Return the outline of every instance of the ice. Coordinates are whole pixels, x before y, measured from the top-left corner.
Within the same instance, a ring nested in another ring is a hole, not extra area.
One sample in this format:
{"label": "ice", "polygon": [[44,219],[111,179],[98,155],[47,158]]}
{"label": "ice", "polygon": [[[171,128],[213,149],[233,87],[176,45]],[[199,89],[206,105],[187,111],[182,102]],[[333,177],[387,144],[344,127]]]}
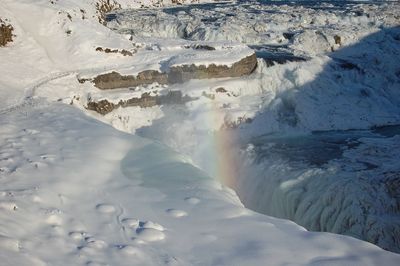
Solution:
{"label": "ice", "polygon": [[[391,10],[392,5],[384,3],[375,3],[371,5],[348,1],[333,1],[328,4],[311,1],[304,1],[300,3],[284,1],[239,1],[235,3],[213,3],[187,7],[173,7],[155,11],[143,10],[128,10],[114,13],[112,19],[108,22],[108,26],[124,33],[128,33],[137,36],[171,38],[182,38],[192,40],[215,41],[228,40],[251,44],[272,44],[279,45],[291,43],[291,38],[299,33],[305,37],[312,37],[319,45],[308,38],[306,40],[312,47],[305,46],[295,47],[301,50],[306,49],[316,52],[316,49],[323,51],[332,47],[337,48],[334,38],[336,34],[342,37],[341,42],[346,45],[353,43],[361,37],[374,31],[374,29],[396,25],[396,8]],[[379,12],[385,12],[385,20],[380,19]]]}
{"label": "ice", "polygon": [[301,136],[265,136],[252,141],[244,155],[248,164],[246,175],[242,175],[236,190],[246,206],[263,213],[293,220],[311,230],[316,231],[326,231],[350,235],[362,239],[375,243],[386,249],[398,252],[399,240],[396,236],[399,229],[397,225],[398,213],[397,199],[393,195],[394,184],[398,171],[398,156],[395,151],[389,152],[388,147],[395,149],[399,144],[399,130],[394,137],[387,137],[368,131],[349,131],[345,132],[327,132]]}

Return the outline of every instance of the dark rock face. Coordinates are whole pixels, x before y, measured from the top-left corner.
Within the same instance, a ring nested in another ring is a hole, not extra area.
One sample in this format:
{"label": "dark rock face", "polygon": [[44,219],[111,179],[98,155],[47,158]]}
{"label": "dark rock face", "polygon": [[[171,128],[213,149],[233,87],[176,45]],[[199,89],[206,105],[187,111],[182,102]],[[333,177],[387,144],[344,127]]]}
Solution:
{"label": "dark rock face", "polygon": [[110,53],[119,53],[123,55],[124,56],[133,56],[133,53],[130,51],[123,49],[119,50],[117,49],[113,49],[107,48],[97,47],[95,50],[99,52]]}
{"label": "dark rock face", "polygon": [[292,39],[294,37],[295,33],[288,32],[284,32],[286,33],[283,33],[283,37],[288,40]]}
{"label": "dark rock face", "polygon": [[222,87],[219,87],[214,90],[218,93],[225,93],[228,91],[226,89]]}
{"label": "dark rock face", "polygon": [[191,65],[186,65],[174,67],[171,68],[169,73],[168,78],[169,83],[180,83],[185,82],[192,79],[206,79],[213,78],[234,77],[238,77],[250,74],[256,69],[257,63],[256,55],[253,54],[235,63],[230,67],[223,65],[218,65],[212,64],[208,66],[200,65],[201,66]]}
{"label": "dark rock face", "polygon": [[106,100],[102,100],[97,102],[91,101],[88,104],[86,108],[97,112],[103,115],[107,114],[119,107],[123,107],[136,106],[143,108],[151,107],[161,105],[183,104],[194,99],[188,96],[183,96],[181,91],[170,91],[165,95],[160,95],[152,96],[148,93],[143,93],[140,98],[132,98],[124,101],[122,100],[117,103],[117,104],[110,102]]}
{"label": "dark rock face", "polygon": [[110,11],[116,10],[121,8],[121,5],[114,0],[98,0],[96,3],[96,11],[98,18],[100,24],[106,25],[106,17],[107,13],[112,12]]}
{"label": "dark rock face", "polygon": [[337,44],[341,46],[342,44],[341,37],[337,35],[334,36],[335,44]]}
{"label": "dark rock face", "polygon": [[208,45],[196,44],[194,45],[189,45],[184,47],[187,49],[203,50],[217,50],[213,47]]}
{"label": "dark rock face", "polygon": [[267,65],[268,68],[277,64],[285,64],[289,62],[302,62],[307,60],[305,58],[292,55],[282,55],[280,56],[279,56],[268,58],[267,57],[263,58]]}
{"label": "dark rock face", "polygon": [[153,70],[147,70],[139,73],[136,77],[132,75],[124,76],[116,72],[109,73],[100,75],[94,78],[93,81],[96,87],[103,90],[108,89],[135,87],[140,85],[151,84],[155,82],[162,84],[170,84],[186,82],[192,79],[204,79],[213,78],[234,77],[238,77],[251,74],[257,66],[257,59],[255,54],[249,55],[251,56],[246,57],[235,63],[230,67],[223,65],[218,65],[212,64],[208,66],[200,65],[201,66],[191,65],[187,65],[171,67],[168,73],[164,73]]}
{"label": "dark rock face", "polygon": [[93,81],[96,87],[103,90],[108,89],[122,88],[133,87],[141,85],[150,84],[157,82],[160,84],[167,84],[168,80],[167,74],[152,70],[147,70],[139,73],[136,77],[132,75],[123,76],[118,73],[114,71],[110,73],[100,75],[93,79]]}
{"label": "dark rock face", "polygon": [[[219,66],[214,64],[207,66],[184,65],[170,68],[169,73],[164,73],[153,70],[148,70],[140,72],[137,76],[130,75],[124,76],[114,71],[110,73],[99,75],[92,80],[96,87],[103,90],[109,89],[133,87],[141,85],[150,84],[156,82],[160,84],[166,84],[181,83],[193,79],[221,78],[224,77],[238,77],[250,74],[254,71],[257,65],[256,55],[253,54],[235,63],[230,67],[223,65]],[[165,95],[159,95],[153,96],[148,93],[143,93],[140,97],[136,97],[126,100],[122,100],[117,103],[112,103],[105,99],[97,102],[93,101],[89,101],[86,108],[97,112],[103,115],[107,114],[120,107],[138,106],[142,108],[150,107],[158,105],[179,104],[185,103],[194,99],[188,96],[183,96],[181,91],[171,91]],[[87,79],[81,79],[80,82],[82,83],[87,81]],[[227,90],[220,88],[219,93]]]}
{"label": "dark rock face", "polygon": [[2,20],[0,18],[0,47],[3,46],[5,46],[8,42],[12,42],[13,40],[13,36],[12,31],[13,33],[13,28],[11,25],[7,24]]}
{"label": "dark rock face", "polygon": [[116,108],[116,105],[106,100],[102,100],[98,102],[89,102],[87,106],[87,108],[88,110],[92,110],[104,115],[110,112]]}

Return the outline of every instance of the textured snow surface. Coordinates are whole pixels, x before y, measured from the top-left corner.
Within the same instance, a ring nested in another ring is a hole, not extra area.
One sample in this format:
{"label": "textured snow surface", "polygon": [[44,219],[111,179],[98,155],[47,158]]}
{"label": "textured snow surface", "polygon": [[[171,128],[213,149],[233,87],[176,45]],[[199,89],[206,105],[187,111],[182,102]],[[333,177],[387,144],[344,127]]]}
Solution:
{"label": "textured snow surface", "polygon": [[[270,67],[261,59],[255,73],[248,77],[212,80],[196,80],[172,86],[154,84],[142,87],[122,89],[111,92],[99,91],[89,82],[82,84],[77,80],[113,70],[133,74],[145,69],[162,69],[171,65],[192,62],[229,64],[250,53],[251,49],[225,38],[216,42],[208,42],[215,39],[161,39],[154,33],[149,39],[143,26],[143,36],[121,35],[100,25],[96,16],[95,1],[61,1],[5,0],[0,2],[0,17],[9,19],[15,30],[15,41],[0,49],[0,257],[1,265],[291,265],[398,265],[400,257],[369,243],[345,236],[326,233],[309,232],[292,222],[259,214],[245,208],[234,191],[219,183],[238,184],[245,176],[259,185],[259,169],[265,170],[265,161],[257,165],[257,154],[252,153],[253,138],[268,133],[305,133],[315,130],[362,128],[399,123],[398,71],[399,33],[397,28],[378,31],[380,26],[395,24],[396,5],[362,5],[363,10],[372,10],[370,18],[381,12],[381,20],[373,25],[369,19],[349,20],[343,30],[355,21],[354,30],[345,38],[347,47],[327,55],[320,46],[308,46],[309,38],[319,38],[319,34],[302,35],[307,29],[288,43],[292,52],[312,59],[305,62],[294,62]],[[377,244],[387,248],[385,236],[392,238],[399,229],[392,224],[398,186],[396,182],[398,136],[384,138],[363,138],[357,147],[343,152],[344,165],[361,170],[367,165],[380,165],[376,170],[359,176],[366,179],[365,188],[374,190],[367,196],[359,183],[349,185],[349,191],[356,189],[363,206],[368,206],[362,198],[372,201],[376,195],[383,203],[370,204],[384,209],[385,213],[376,213],[382,221],[388,217],[388,230],[382,230],[372,218],[371,238],[381,240]],[[185,105],[120,108],[104,116],[84,110],[88,100],[109,99],[114,102],[147,93],[161,94],[176,89],[197,99]],[[285,208],[278,208],[277,202],[271,203],[278,216],[289,218],[295,205],[288,198],[321,201],[317,194],[280,193],[278,188],[275,199],[288,203]],[[329,169],[308,169],[308,179],[317,183],[305,183],[279,178],[272,181],[289,181],[283,188],[315,187],[326,186],[318,177],[320,172],[331,180],[328,174],[339,162],[328,162]],[[215,163],[231,154],[239,156],[224,166],[242,166],[243,175],[218,176]],[[127,50],[134,53],[133,57],[97,52],[96,47]],[[369,187],[369,180],[390,182],[392,196],[383,197],[383,186]],[[356,214],[360,211],[355,204],[341,203],[347,199],[337,198],[338,205]],[[205,44],[216,48],[215,52],[184,48],[195,44]],[[299,223],[309,217],[317,218],[322,206],[315,204],[316,213],[299,215]],[[138,7],[142,2],[124,0],[119,2],[124,7]],[[336,202],[331,192],[323,195],[327,203]],[[236,187],[238,192],[254,192],[247,186]],[[298,8],[279,6],[282,11],[294,12]],[[247,17],[242,6],[238,6],[237,15]],[[271,167],[290,167],[273,160]],[[375,174],[385,174],[384,178],[368,178]],[[215,132],[225,127],[235,127],[229,131]],[[146,0],[145,5],[164,5]],[[329,220],[321,226],[337,225]],[[350,228],[352,236],[360,228]],[[355,221],[347,217],[336,221]],[[340,180],[332,185],[342,187]]]}

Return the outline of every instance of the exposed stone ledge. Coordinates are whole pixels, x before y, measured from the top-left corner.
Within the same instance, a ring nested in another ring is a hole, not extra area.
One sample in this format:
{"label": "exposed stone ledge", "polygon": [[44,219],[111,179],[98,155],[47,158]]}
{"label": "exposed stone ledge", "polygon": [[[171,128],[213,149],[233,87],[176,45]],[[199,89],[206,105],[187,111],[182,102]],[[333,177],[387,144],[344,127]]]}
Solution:
{"label": "exposed stone ledge", "polygon": [[181,91],[170,91],[165,95],[160,95],[152,96],[148,93],[143,93],[140,98],[135,97],[127,100],[122,100],[117,103],[112,103],[105,99],[98,101],[99,102],[93,101],[89,101],[86,108],[89,110],[92,110],[103,115],[107,114],[111,112],[115,109],[121,107],[137,106],[143,108],[157,106],[161,105],[178,104],[182,104],[195,99],[188,96],[183,96]]}
{"label": "exposed stone ledge", "polygon": [[3,21],[1,18],[0,21],[0,47],[3,46],[5,46],[8,42],[12,42],[13,40],[13,33],[14,27],[13,29],[12,25],[6,23],[6,21]]}
{"label": "exposed stone ledge", "polygon": [[252,73],[255,69],[257,65],[257,61],[256,54],[251,55],[246,57],[235,63],[230,67],[223,65],[218,65],[212,64],[208,66],[201,65],[197,66],[193,64],[191,65],[184,65],[171,68],[168,74],[168,79],[169,83],[180,83],[185,82],[192,79],[204,79],[215,78],[234,77],[238,77],[248,75]]}
{"label": "exposed stone ledge", "polygon": [[113,72],[99,75],[92,80],[97,88],[104,90],[111,89],[133,87],[149,84],[156,82],[160,84],[168,84],[181,83],[193,79],[204,79],[230,77],[238,77],[251,74],[257,66],[257,59],[255,54],[246,57],[235,63],[231,66],[211,64],[207,66],[203,65],[197,66],[193,64],[189,65],[175,66],[170,68],[168,73],[159,72],[154,70],[147,70],[140,72],[137,76],[129,75],[124,76],[116,72]]}
{"label": "exposed stone ledge", "polygon": [[94,78],[93,81],[96,87],[103,90],[120,88],[135,87],[141,85],[151,84],[156,82],[160,84],[168,84],[168,75],[154,70],[147,70],[142,72],[141,72],[136,76],[130,75],[124,76],[114,71],[110,73],[100,75]]}

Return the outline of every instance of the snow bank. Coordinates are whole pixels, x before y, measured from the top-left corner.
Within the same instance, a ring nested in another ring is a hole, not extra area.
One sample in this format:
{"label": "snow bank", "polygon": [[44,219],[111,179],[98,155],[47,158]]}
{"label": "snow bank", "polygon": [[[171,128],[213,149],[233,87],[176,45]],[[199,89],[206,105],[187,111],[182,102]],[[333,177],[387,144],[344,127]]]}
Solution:
{"label": "snow bank", "polygon": [[2,189],[0,193],[1,206],[0,213],[2,232],[0,237],[1,257],[6,265],[107,265],[158,265],[162,264],[183,265],[259,265],[267,261],[273,265],[337,263],[350,263],[354,265],[375,265],[379,263],[397,266],[398,256],[381,250],[373,245],[343,236],[308,232],[293,223],[257,214],[244,208],[233,191],[224,187],[191,164],[189,159],[151,141],[119,132],[101,123],[87,117],[74,108],[61,104],[48,104],[42,101],[33,101],[33,105],[0,117],[1,123],[1,163]]}

